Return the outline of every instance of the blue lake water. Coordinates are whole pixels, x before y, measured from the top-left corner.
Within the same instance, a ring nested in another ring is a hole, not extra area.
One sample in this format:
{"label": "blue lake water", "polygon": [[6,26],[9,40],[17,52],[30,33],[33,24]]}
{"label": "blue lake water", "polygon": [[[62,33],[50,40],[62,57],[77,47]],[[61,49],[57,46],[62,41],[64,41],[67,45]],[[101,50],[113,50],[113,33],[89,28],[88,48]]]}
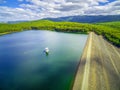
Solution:
{"label": "blue lake water", "polygon": [[[30,30],[32,31],[27,31],[10,34],[2,36],[0,36],[0,90],[70,90],[72,86],[74,78],[75,73],[84,47],[87,39],[87,35],[81,34],[63,33],[50,31],[34,30]],[[45,47],[48,47],[50,51],[49,55],[47,55],[43,52]]]}

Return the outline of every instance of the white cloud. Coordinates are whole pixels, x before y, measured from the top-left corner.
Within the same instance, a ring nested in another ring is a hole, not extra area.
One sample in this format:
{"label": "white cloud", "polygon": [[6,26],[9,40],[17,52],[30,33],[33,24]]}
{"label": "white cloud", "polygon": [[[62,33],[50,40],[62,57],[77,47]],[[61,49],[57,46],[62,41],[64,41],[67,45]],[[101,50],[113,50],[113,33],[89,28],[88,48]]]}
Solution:
{"label": "white cloud", "polygon": [[[81,15],[107,15],[120,14],[120,0],[117,0],[113,2],[109,3],[109,0],[26,0],[26,2],[30,2],[27,4],[22,3],[24,4],[19,5],[19,8],[12,8],[5,6],[0,6],[0,20],[30,20],[43,18],[50,17],[60,17],[64,16]],[[102,5],[98,3],[105,3],[105,5]],[[24,0],[20,0],[18,1],[22,1]]]}
{"label": "white cloud", "polygon": [[37,13],[34,12],[34,13],[30,10],[28,9],[24,10],[26,9],[18,8],[14,8],[16,9],[5,7],[0,7],[0,20],[2,21],[6,21],[19,20],[31,20],[35,19],[36,16],[36,20],[39,16],[40,17]]}

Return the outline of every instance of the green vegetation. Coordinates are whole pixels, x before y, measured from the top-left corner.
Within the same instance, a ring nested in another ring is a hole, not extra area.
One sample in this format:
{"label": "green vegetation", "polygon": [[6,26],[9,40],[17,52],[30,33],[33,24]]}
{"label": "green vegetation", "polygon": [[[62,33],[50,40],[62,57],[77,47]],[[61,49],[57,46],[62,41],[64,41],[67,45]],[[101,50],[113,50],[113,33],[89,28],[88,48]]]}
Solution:
{"label": "green vegetation", "polygon": [[90,24],[86,23],[82,24],[84,23],[67,22],[55,22],[47,20],[40,20],[36,21],[24,22],[13,24],[5,24],[1,23],[0,26],[0,32],[1,36],[3,34],[15,32],[26,30],[32,30],[30,29],[41,30],[50,30],[64,32],[69,32],[80,33],[78,32],[85,33],[90,33],[88,32],[93,31],[98,34],[103,36],[104,37],[109,41],[115,45],[119,47],[120,47],[120,22],[112,22],[104,23]]}
{"label": "green vegetation", "polygon": [[120,29],[120,21],[118,22],[117,20],[116,22],[112,22],[100,23],[99,24],[106,26],[108,26],[113,28]]}
{"label": "green vegetation", "polygon": [[105,23],[100,23],[96,25],[99,27],[99,28],[100,29],[95,31],[99,33],[98,34],[100,33],[101,34],[109,41],[115,45],[119,47],[120,47],[120,22],[109,22]]}

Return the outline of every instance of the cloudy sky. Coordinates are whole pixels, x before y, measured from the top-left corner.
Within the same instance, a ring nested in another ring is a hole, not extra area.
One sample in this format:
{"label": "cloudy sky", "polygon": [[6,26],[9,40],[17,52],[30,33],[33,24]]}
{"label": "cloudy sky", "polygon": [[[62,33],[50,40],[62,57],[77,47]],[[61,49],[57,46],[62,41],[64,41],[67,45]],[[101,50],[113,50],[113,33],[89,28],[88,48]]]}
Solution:
{"label": "cloudy sky", "polygon": [[49,17],[61,17],[65,16],[82,15],[117,15],[119,14],[120,16],[120,0],[0,0],[0,21],[6,21],[23,20],[34,20]]}

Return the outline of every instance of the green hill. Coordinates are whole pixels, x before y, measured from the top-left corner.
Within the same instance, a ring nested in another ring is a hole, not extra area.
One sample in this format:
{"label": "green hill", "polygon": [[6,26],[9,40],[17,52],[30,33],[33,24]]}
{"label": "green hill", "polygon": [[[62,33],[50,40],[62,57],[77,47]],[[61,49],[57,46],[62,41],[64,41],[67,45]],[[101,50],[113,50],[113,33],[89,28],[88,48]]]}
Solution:
{"label": "green hill", "polygon": [[84,23],[68,22],[55,22],[47,20],[38,20],[36,21],[24,22],[13,24],[5,24],[1,23],[0,26],[0,32],[1,36],[3,34],[15,32],[21,31],[34,29],[35,30],[50,30],[62,32],[66,32],[81,33],[88,33],[92,31],[93,31],[98,34],[102,35],[110,42],[119,47],[120,47],[120,22],[114,22],[100,23],[94,24]]}

